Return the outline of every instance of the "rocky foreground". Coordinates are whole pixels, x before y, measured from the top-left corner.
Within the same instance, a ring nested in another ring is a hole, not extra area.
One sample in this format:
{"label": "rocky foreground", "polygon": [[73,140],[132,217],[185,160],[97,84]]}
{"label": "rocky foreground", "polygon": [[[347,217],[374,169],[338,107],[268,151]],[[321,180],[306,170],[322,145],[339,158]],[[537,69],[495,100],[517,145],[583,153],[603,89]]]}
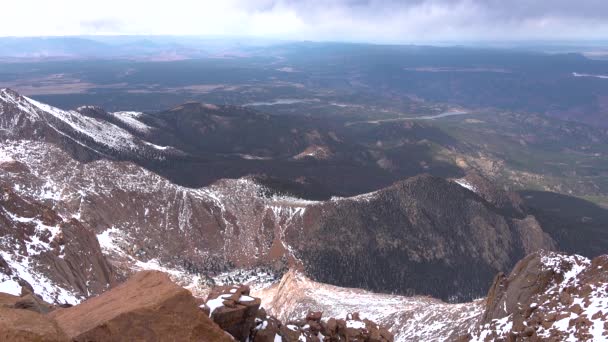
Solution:
{"label": "rocky foreground", "polygon": [[469,303],[449,304],[427,297],[405,297],[344,288],[317,283],[294,271],[288,272],[279,283],[253,294],[247,285],[221,286],[213,288],[206,299],[194,297],[191,292],[173,283],[167,274],[157,271],[141,271],[125,282],[75,306],[50,304],[24,286],[21,297],[0,293],[0,340],[13,341],[250,341],[365,341],[376,342],[399,341],[598,341],[608,340],[608,255],[591,260],[578,256],[569,256],[551,252],[537,252],[520,261],[510,275],[498,274],[486,298]]}
{"label": "rocky foreground", "polygon": [[389,331],[366,319],[360,319],[357,313],[348,316],[347,320],[331,318],[323,321],[321,312],[311,312],[303,319],[284,324],[274,317],[267,315],[265,310],[260,307],[260,299],[249,296],[249,288],[245,286],[229,287],[218,287],[210,294],[206,302],[201,304],[189,291],[173,283],[167,275],[158,271],[143,271],[136,274],[126,282],[95,297],[89,299],[76,306],[56,306],[45,302],[37,295],[24,288],[22,296],[14,296],[0,292],[0,340],[5,341],[200,341],[218,342],[225,341],[362,341],[389,342],[395,338]]}

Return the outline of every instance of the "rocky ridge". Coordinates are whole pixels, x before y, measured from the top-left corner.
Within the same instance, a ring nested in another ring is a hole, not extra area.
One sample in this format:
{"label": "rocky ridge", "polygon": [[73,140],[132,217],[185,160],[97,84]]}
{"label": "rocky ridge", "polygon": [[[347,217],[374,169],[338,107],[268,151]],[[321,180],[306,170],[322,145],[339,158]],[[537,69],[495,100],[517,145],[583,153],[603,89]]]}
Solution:
{"label": "rocky ridge", "polygon": [[529,341],[599,341],[608,339],[608,256],[602,255],[591,260],[577,255],[570,256],[547,252],[539,252],[528,256],[519,262],[508,276],[501,274],[497,276],[488,294],[486,309],[481,319],[481,325],[471,333],[473,341],[494,341],[498,339]]}
{"label": "rocky ridge", "polygon": [[273,316],[269,315],[265,309],[260,307],[261,302],[259,298],[250,296],[249,286],[232,286],[216,287],[209,295],[204,305],[200,305],[217,324],[238,340],[243,341],[309,341],[313,342],[326,341],[352,341],[393,342],[394,336],[388,330],[367,319],[361,319],[358,313],[347,314],[345,318],[323,317],[323,312],[313,312],[309,311],[296,319],[280,320]]}
{"label": "rocky ridge", "polygon": [[[417,176],[369,194],[319,201],[302,200],[260,183],[255,177],[219,181],[202,189],[179,186],[132,161],[150,160],[176,153],[134,134],[143,114],[107,113],[94,107],[64,112],[4,90],[0,94],[0,185],[3,190],[0,217],[2,261],[0,286],[14,294],[35,293],[53,304],[73,304],[102,292],[122,278],[142,269],[160,269],[199,294],[227,272],[248,268],[266,268],[278,273],[290,266],[317,281],[403,294],[429,294],[451,301],[461,301],[481,295],[496,272],[507,271],[526,254],[558,247],[512,194],[500,191],[472,176],[452,181],[427,175]],[[556,338],[570,334],[583,339],[596,335],[594,320],[603,321],[602,313],[572,317],[567,328],[558,323],[556,333],[544,331],[507,303],[503,313],[492,308],[500,307],[501,290],[512,288],[520,296],[526,297],[525,290],[504,281],[493,286],[481,327],[472,323],[480,304],[453,304],[415,299],[408,312],[389,323],[398,338],[419,338],[420,332],[430,339],[438,337],[448,339],[468,331],[464,338],[524,337],[547,336]],[[346,336],[349,321],[363,322],[369,332],[374,326],[365,322],[366,310],[341,311],[345,320],[329,333]],[[426,305],[455,318],[459,326],[446,326],[438,315],[417,316],[414,311]],[[298,336],[310,336],[312,323],[322,325],[316,315],[305,323],[292,315],[290,319]],[[242,289],[238,300],[221,297],[223,306],[242,313],[252,309],[240,296],[249,296]],[[273,298],[267,305],[283,317],[291,306]],[[572,290],[579,299],[593,293],[596,298],[605,298],[603,291],[577,292]],[[332,289],[343,294],[337,306],[349,305],[348,290]],[[18,305],[48,307],[35,298]],[[88,329],[66,328],[69,334],[88,334]],[[408,336],[420,319],[427,325]],[[389,295],[379,307],[392,307]],[[359,293],[362,297],[375,298],[375,293]],[[580,329],[591,321],[594,330]],[[223,118],[212,117],[211,128]],[[252,323],[250,311],[246,316],[246,326]],[[282,327],[270,317],[267,324]],[[536,264],[552,269],[545,260]],[[400,304],[407,297],[393,296]],[[583,301],[581,308],[596,307]],[[148,155],[151,148],[160,152]],[[238,329],[243,337],[247,330]],[[360,315],[345,314],[360,311]]]}
{"label": "rocky ridge", "polygon": [[186,290],[172,283],[167,275],[157,271],[140,272],[124,283],[73,307],[61,308],[45,303],[34,294],[26,293],[19,297],[0,293],[0,335],[17,339],[30,340],[36,337],[54,341],[160,339],[178,336],[180,340],[217,341],[223,340],[254,341],[409,341],[596,341],[608,338],[606,307],[608,296],[607,255],[590,260],[579,256],[540,251],[523,258],[508,276],[499,274],[485,299],[459,304],[448,304],[428,297],[404,297],[374,293],[313,282],[296,271],[289,271],[280,283],[265,290],[253,292],[245,285],[215,287],[205,300],[195,298]]}

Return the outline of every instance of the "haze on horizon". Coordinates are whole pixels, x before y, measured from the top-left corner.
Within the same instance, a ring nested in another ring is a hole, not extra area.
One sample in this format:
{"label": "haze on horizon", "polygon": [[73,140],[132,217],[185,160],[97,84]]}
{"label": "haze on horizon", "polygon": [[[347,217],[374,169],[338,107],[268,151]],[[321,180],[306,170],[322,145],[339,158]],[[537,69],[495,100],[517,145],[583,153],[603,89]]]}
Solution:
{"label": "haze on horizon", "polygon": [[512,40],[601,40],[608,37],[608,2],[601,0],[582,0],[574,2],[569,0],[511,0],[324,0],[232,0],[216,1],[176,0],[170,1],[118,0],[92,1],[70,0],[43,1],[35,0],[22,0],[2,3],[2,11],[7,14],[0,23],[0,36],[128,35],[184,35],[249,36],[273,39],[399,43],[439,41]]}

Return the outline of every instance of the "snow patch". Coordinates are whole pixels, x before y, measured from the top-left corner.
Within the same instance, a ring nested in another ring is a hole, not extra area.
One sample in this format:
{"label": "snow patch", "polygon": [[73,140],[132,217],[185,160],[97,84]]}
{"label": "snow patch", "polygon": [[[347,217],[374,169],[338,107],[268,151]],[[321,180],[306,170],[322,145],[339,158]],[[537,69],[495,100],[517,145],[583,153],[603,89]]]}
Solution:
{"label": "snow patch", "polygon": [[462,179],[458,179],[454,180],[454,182],[467,189],[473,192],[477,193],[478,191],[476,187],[465,179],[464,178]]}
{"label": "snow patch", "polygon": [[145,142],[143,143],[154,148],[158,150],[165,150],[171,147],[169,146],[163,146],[157,145],[146,141],[142,141]]}
{"label": "snow patch", "polygon": [[4,163],[13,162],[14,160],[9,154],[2,150],[0,150],[0,164]]}
{"label": "snow patch", "polygon": [[152,128],[139,120],[139,119],[144,113],[132,111],[120,111],[118,112],[113,112],[109,114],[126,125],[130,128],[138,132],[143,133],[149,133]]}
{"label": "snow patch", "polygon": [[5,293],[12,294],[10,295],[20,296],[21,292],[21,285],[16,281],[12,279],[8,279],[1,282],[0,283],[0,292]]}
{"label": "snow patch", "polygon": [[352,320],[348,320],[346,321],[346,325],[348,328],[359,329],[365,329],[366,327],[365,323],[361,321]]}
{"label": "snow patch", "polygon": [[209,317],[212,317],[214,311],[219,308],[223,307],[223,301],[227,299],[232,295],[229,294],[224,294],[216,298],[208,300],[204,305],[206,305],[210,310]]}
{"label": "snow patch", "polygon": [[[76,111],[66,111],[41,103],[30,98],[24,97],[29,104],[33,106],[39,111],[49,114],[55,119],[68,126],[77,133],[87,137],[99,144],[118,151],[133,151],[139,149],[135,142],[136,138],[125,130],[113,124],[100,120],[82,115]],[[64,133],[57,127],[55,123],[49,121],[48,124],[59,132]]]}

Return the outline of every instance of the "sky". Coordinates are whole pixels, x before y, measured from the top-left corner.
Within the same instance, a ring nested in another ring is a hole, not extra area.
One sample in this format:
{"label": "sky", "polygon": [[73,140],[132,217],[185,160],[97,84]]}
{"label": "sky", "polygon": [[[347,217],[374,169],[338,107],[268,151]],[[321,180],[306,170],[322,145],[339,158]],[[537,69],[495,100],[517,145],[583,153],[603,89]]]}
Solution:
{"label": "sky", "polygon": [[329,41],[352,41],[398,43],[428,41],[521,40],[595,40],[608,38],[608,0],[335,0],[101,0],[6,0],[1,5],[0,36],[103,35],[175,35],[250,36],[277,39]]}

